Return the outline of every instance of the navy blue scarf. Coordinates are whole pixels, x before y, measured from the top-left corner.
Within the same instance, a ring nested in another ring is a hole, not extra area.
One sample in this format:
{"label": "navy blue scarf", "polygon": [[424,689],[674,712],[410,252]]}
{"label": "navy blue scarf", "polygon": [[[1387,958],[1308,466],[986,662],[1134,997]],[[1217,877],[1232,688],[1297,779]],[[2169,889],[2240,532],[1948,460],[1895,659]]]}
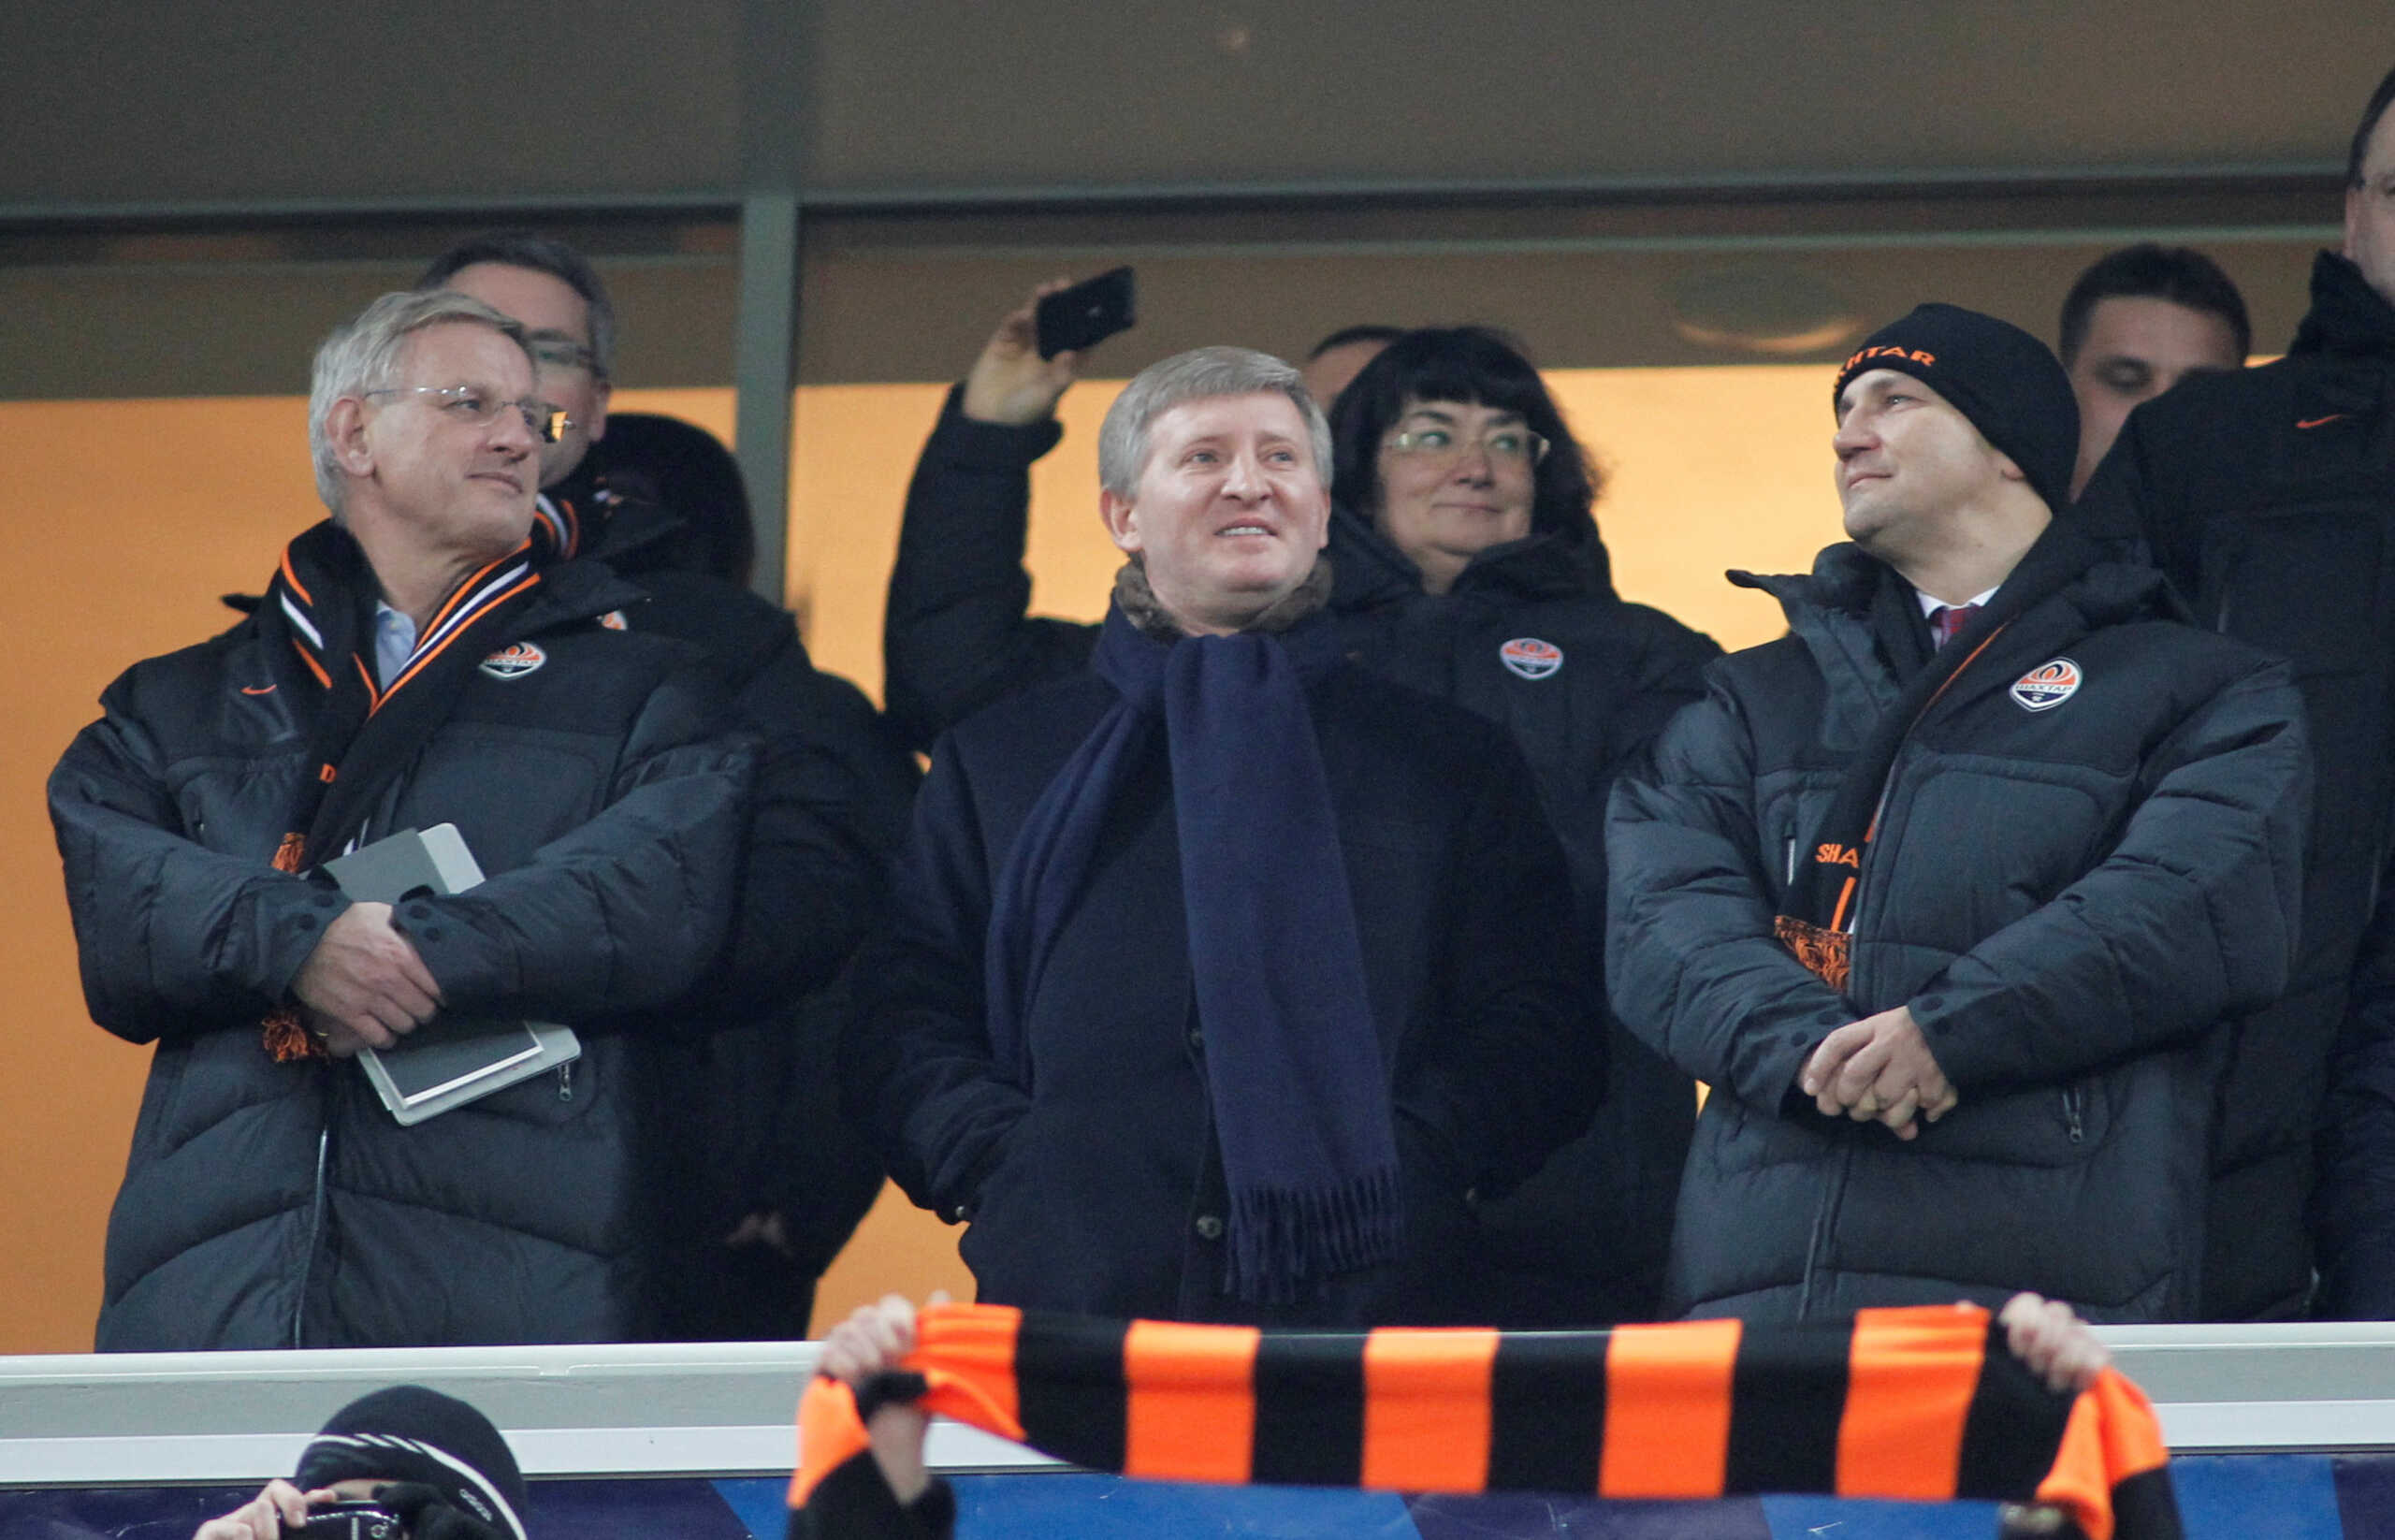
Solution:
{"label": "navy blue scarf", "polygon": [[1401,1224],[1392,1117],[1337,823],[1304,688],[1342,662],[1336,629],[1319,614],[1282,632],[1153,640],[1116,607],[1109,611],[1093,665],[1122,695],[1041,793],[997,879],[987,948],[988,1025],[996,1061],[1029,1084],[1023,1028],[1057,937],[1082,887],[1109,806],[1163,724],[1169,759],[1188,937],[1212,1108],[1229,1192],[1228,1287],[1246,1302],[1288,1302],[1307,1296],[1329,1276],[1394,1259]]}

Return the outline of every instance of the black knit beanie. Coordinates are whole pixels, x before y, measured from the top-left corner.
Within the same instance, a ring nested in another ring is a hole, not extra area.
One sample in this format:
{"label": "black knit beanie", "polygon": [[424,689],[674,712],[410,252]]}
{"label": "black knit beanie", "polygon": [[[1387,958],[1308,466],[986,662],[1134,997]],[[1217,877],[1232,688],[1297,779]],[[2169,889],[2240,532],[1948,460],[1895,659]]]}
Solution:
{"label": "black knit beanie", "polygon": [[1874,370],[1892,370],[1920,379],[1963,414],[1987,441],[2017,464],[2031,486],[2055,513],[2067,510],[2078,450],[2080,413],[2067,374],[2052,352],[2035,336],[2002,320],[1948,304],[1927,302],[1872,334],[1841,368],[1833,389],[1833,408],[1852,378]]}
{"label": "black knit beanie", "polygon": [[502,1435],[483,1414],[466,1402],[422,1387],[399,1385],[360,1397],[337,1412],[304,1450],[293,1480],[304,1492],[350,1477],[421,1483],[437,1489],[452,1505],[523,1540],[526,1483]]}

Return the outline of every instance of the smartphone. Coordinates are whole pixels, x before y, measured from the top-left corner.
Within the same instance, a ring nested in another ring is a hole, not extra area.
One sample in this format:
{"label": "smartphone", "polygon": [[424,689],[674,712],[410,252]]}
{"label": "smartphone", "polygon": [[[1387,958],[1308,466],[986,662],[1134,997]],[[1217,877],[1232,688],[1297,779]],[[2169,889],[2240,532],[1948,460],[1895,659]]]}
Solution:
{"label": "smartphone", "polygon": [[1083,350],[1135,325],[1134,269],[1125,265],[1039,299],[1036,313],[1038,350],[1043,360],[1063,352]]}

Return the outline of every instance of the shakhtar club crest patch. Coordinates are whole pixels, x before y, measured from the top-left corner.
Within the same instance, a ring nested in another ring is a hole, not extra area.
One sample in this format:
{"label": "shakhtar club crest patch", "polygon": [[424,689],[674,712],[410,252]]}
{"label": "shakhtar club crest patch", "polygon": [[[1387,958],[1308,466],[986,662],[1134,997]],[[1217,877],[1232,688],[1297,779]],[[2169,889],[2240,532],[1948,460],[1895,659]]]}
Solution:
{"label": "shakhtar club crest patch", "polygon": [[1521,677],[1534,680],[1547,677],[1559,670],[1563,660],[1562,650],[1549,642],[1527,637],[1506,641],[1501,647],[1501,658],[1504,666]]}
{"label": "shakhtar club crest patch", "polygon": [[519,677],[542,667],[547,660],[544,650],[531,642],[517,642],[486,657],[479,666],[484,673],[502,680]]}
{"label": "shakhtar club crest patch", "polygon": [[2083,681],[2082,671],[2075,661],[2067,658],[2057,658],[2042,664],[2023,676],[2010,687],[2009,694],[2020,706],[2031,712],[2041,712],[2060,705],[2077,691]]}

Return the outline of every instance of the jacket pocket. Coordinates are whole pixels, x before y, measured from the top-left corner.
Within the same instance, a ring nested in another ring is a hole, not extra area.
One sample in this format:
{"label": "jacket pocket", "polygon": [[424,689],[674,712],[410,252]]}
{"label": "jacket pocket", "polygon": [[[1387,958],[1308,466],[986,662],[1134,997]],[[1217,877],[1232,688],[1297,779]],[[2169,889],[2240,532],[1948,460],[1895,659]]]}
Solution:
{"label": "jacket pocket", "polygon": [[2069,1166],[2092,1159],[2106,1146],[2112,1133],[2112,1105],[2101,1076],[2092,1076],[2060,1086],[2048,1085],[1975,1100],[1967,1097],[1938,1124],[1924,1127],[1919,1146],[1923,1152],[1955,1158],[2043,1167]]}
{"label": "jacket pocket", "polygon": [[467,1105],[486,1113],[541,1126],[559,1126],[581,1122],[603,1097],[611,1100],[617,1095],[616,1064],[605,1062],[611,1055],[593,1053],[593,1040],[586,1038],[581,1056],[536,1073],[520,1082]]}

